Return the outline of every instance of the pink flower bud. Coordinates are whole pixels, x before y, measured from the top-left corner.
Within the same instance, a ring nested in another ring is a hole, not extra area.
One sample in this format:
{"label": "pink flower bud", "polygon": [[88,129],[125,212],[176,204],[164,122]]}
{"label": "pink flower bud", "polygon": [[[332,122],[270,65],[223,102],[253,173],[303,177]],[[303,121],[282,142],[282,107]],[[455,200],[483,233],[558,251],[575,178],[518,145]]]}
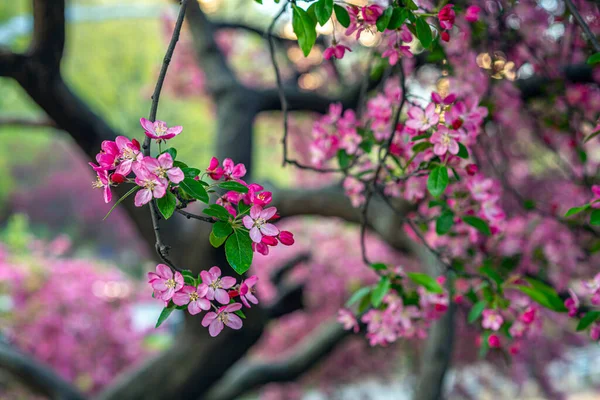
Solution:
{"label": "pink flower bud", "polygon": [[478,172],[478,166],[475,164],[468,164],[465,169],[466,171],[469,176],[473,176],[477,174]]}
{"label": "pink flower bud", "polygon": [[125,181],[125,177],[124,176],[120,174],[115,173],[113,174],[112,174],[110,178],[113,183],[118,184],[122,183]]}
{"label": "pink flower bud", "polygon": [[441,34],[441,39],[446,42],[449,42],[450,38],[450,36],[448,32],[447,31],[443,31]]}
{"label": "pink flower bud", "polygon": [[490,348],[499,348],[501,345],[499,336],[495,334],[493,334],[488,337],[488,344]]}
{"label": "pink flower bud", "polygon": [[472,23],[477,21],[479,18],[480,7],[476,6],[477,5],[473,5],[468,7],[465,14],[465,18],[467,21]]}
{"label": "pink flower bud", "polygon": [[279,236],[279,241],[284,245],[288,246],[293,245],[295,241],[291,232],[287,231],[280,231]]}

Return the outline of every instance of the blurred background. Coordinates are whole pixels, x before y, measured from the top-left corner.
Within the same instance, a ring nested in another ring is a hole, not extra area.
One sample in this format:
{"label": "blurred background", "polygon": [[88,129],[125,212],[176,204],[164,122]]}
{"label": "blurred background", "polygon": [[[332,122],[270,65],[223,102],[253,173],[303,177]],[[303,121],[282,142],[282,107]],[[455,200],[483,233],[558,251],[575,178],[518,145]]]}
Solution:
{"label": "blurred background", "polygon": [[[99,394],[124,373],[169,349],[186,321],[175,313],[164,327],[153,329],[162,305],[150,298],[144,273],[154,267],[153,255],[124,210],[120,207],[105,221],[101,221],[108,209],[100,193],[92,189],[93,173],[87,165],[88,158],[67,134],[50,126],[44,113],[12,79],[0,78],[0,332],[2,339],[47,365],[86,394]],[[62,70],[64,79],[85,102],[117,131],[141,139],[139,118],[147,115],[151,94],[178,8],[165,0],[71,0],[67,6],[67,38]],[[286,221],[286,227],[296,233],[297,245],[290,248],[275,248],[267,259],[259,256],[252,269],[261,277],[259,296],[267,301],[275,295],[268,274],[296,255],[310,252],[311,259],[298,264],[289,279],[306,284],[305,307],[270,323],[257,345],[252,348],[251,357],[262,360],[278,359],[313,330],[336,316],[337,310],[361,283],[375,282],[376,276],[362,265],[355,227],[339,221],[305,218]],[[583,341],[559,350],[533,340],[538,359],[512,363],[502,359],[479,360],[472,347],[476,333],[461,325],[454,365],[446,382],[449,398],[504,399],[554,399],[554,389],[570,393],[569,400],[600,399],[599,347],[582,347]],[[292,383],[267,385],[244,396],[248,399],[409,399],[421,345],[402,341],[388,348],[371,348],[361,337],[348,338],[315,367]],[[172,125],[184,125],[184,133],[173,140],[181,160],[203,169],[212,155],[216,132],[214,104],[204,90],[206,77],[196,62],[188,34],[185,30],[168,74],[158,116]],[[256,182],[269,182],[280,187],[313,184],[333,179],[281,168],[280,118],[261,113],[254,127],[253,177]],[[264,40],[258,34],[223,29],[216,38],[242,82],[268,88],[274,80]],[[202,9],[211,19],[245,23],[264,30],[279,7],[269,0],[261,6],[250,0],[199,0]],[[22,52],[29,46],[33,24],[30,0],[0,1],[0,45]],[[297,48],[288,50],[287,56],[304,70],[298,84],[306,90],[323,89],[328,71],[307,68],[323,63],[318,49],[305,61]],[[0,370],[0,399],[45,398]],[[373,236],[369,238],[369,249],[382,260],[410,266],[410,262]],[[301,130],[312,118],[308,115],[294,117],[291,130]],[[361,54],[351,54],[351,61],[360,64]],[[415,87],[431,85],[426,76]],[[173,393],[173,398],[188,398],[182,393]],[[536,374],[538,368],[546,368],[545,374]],[[370,45],[367,34],[363,44]],[[283,35],[291,29],[285,25]]]}

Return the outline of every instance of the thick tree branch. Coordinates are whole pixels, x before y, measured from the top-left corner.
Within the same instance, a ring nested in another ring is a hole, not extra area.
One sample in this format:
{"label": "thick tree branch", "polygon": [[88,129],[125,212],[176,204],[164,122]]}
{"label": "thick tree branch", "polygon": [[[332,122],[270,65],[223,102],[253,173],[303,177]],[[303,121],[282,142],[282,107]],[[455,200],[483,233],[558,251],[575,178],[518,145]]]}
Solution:
{"label": "thick tree branch", "polygon": [[295,349],[293,354],[283,361],[268,362],[242,361],[235,366],[208,394],[204,399],[211,400],[232,400],[251,390],[259,387],[264,384],[274,382],[289,382],[298,378],[331,353],[351,332],[345,331],[339,323],[333,321],[320,328],[317,332],[306,337]]}
{"label": "thick tree branch", "polygon": [[40,362],[16,350],[5,343],[0,343],[0,367],[10,373],[29,387],[47,396],[51,399],[62,400],[83,400],[84,396],[70,384],[56,374],[49,368],[45,366]]}
{"label": "thick tree branch", "polygon": [[65,39],[65,25],[64,0],[57,0],[53,1],[43,0],[33,0],[33,11],[34,23],[33,38],[28,53],[36,62],[45,65],[44,71],[50,76],[57,76],[60,72],[60,65],[64,49]]}
{"label": "thick tree branch", "polygon": [[30,127],[34,128],[41,127],[58,128],[56,124],[52,121],[46,118],[35,118],[13,117],[0,117],[0,127]]}

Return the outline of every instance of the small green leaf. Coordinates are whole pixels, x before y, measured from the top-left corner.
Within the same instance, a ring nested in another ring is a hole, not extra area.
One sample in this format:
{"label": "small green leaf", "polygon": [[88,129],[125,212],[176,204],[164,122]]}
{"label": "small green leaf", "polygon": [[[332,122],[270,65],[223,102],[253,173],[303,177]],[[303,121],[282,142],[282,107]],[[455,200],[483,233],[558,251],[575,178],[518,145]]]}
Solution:
{"label": "small green leaf", "polygon": [[317,21],[308,13],[294,4],[293,5],[293,15],[292,22],[293,30],[298,39],[298,43],[303,52],[304,56],[307,57],[316,41],[316,25]]}
{"label": "small green leaf", "polygon": [[252,242],[247,232],[239,230],[235,230],[231,236],[230,235],[225,244],[225,250],[227,261],[236,272],[241,275],[249,269],[251,265],[253,257]]}
{"label": "small green leaf", "polygon": [[519,285],[516,288],[528,296],[533,300],[543,306],[554,311],[561,312],[565,312],[567,310],[562,301],[557,294],[552,295],[533,287]]}
{"label": "small green leaf", "polygon": [[418,7],[414,2],[413,0],[405,0],[405,4],[408,9],[413,11],[418,9]]}
{"label": "small green leaf", "polygon": [[183,167],[185,168],[181,168],[183,173],[184,173],[184,177],[190,178],[194,178],[200,174],[201,172],[199,169],[195,168]]}
{"label": "small green leaf", "polygon": [[447,168],[444,166],[438,166],[432,170],[428,178],[427,183],[427,187],[432,196],[437,197],[444,193],[449,181]]}
{"label": "small green leaf", "polygon": [[454,224],[454,213],[450,210],[444,210],[441,214],[436,221],[436,234],[441,235],[448,233],[451,229]]}
{"label": "small green leaf", "polygon": [[580,331],[584,330],[590,326],[591,324],[600,319],[600,311],[589,311],[583,316],[577,326],[576,331]]}
{"label": "small green leaf", "polygon": [[394,7],[393,12],[388,24],[387,29],[391,30],[395,30],[401,27],[406,17],[402,18],[404,14],[403,13],[403,8],[398,7]]}
{"label": "small green leaf", "polygon": [[573,207],[568,210],[565,215],[565,217],[568,217],[579,213],[586,210],[590,207],[590,204],[585,204],[585,205],[577,207]]}
{"label": "small green leaf", "polygon": [[246,317],[242,310],[241,309],[233,312],[241,318],[244,319],[246,319]]}
{"label": "small green leaf", "polygon": [[344,7],[334,4],[334,10],[337,20],[343,27],[348,28],[350,24],[350,19],[349,15],[347,11]]}
{"label": "small green leaf", "polygon": [[485,309],[488,303],[484,300],[481,300],[474,304],[470,311],[469,310],[468,318],[468,322],[471,323],[475,322],[481,315]]}
{"label": "small green leaf", "polygon": [[223,221],[229,221],[229,219],[234,217],[222,206],[217,204],[211,204],[211,205],[203,210],[203,213],[216,218]]}
{"label": "small green leaf", "polygon": [[382,304],[383,299],[390,289],[391,287],[391,282],[389,278],[384,276],[380,280],[376,287],[373,290],[371,294],[371,303],[374,307],[378,307]]}
{"label": "small green leaf", "polygon": [[416,273],[407,273],[407,275],[412,281],[418,285],[422,286],[430,292],[439,294],[443,293],[443,289],[435,279],[426,274],[420,273]]}
{"label": "small green leaf", "polygon": [[489,226],[487,222],[480,218],[473,216],[463,216],[462,218],[463,222],[464,222],[473,227],[482,233],[487,236],[491,236],[491,231]]}
{"label": "small green leaf", "polygon": [[324,26],[330,18],[332,14],[333,10],[333,0],[318,0],[315,6],[315,13],[317,21],[321,26]]}
{"label": "small green leaf", "polygon": [[464,159],[468,159],[469,158],[469,154],[467,149],[463,144],[459,142],[458,144],[459,148],[459,153],[458,151],[457,156]]}
{"label": "small green leaf", "polygon": [[594,65],[600,63],[600,52],[597,52],[589,57],[587,60],[587,64],[592,65]]}
{"label": "small green leaf", "polygon": [[233,228],[232,227],[229,223],[221,221],[217,221],[213,226],[212,232],[216,238],[226,238],[233,232]]}
{"label": "small green leaf", "polygon": [[123,196],[115,202],[115,203],[110,209],[103,219],[104,220],[108,217],[117,206],[125,199],[129,196],[136,191],[141,188],[140,186],[136,186],[131,189]]}
{"label": "small green leaf", "polygon": [[416,33],[417,37],[423,46],[423,47],[428,48],[432,43],[433,39],[431,29],[429,25],[424,18],[417,18],[416,23]]}
{"label": "small green leaf", "polygon": [[483,265],[479,270],[481,273],[487,276],[495,282],[499,286],[501,286],[504,280],[503,279],[490,265]]}
{"label": "small green leaf", "polygon": [[380,32],[384,32],[387,28],[391,18],[392,17],[394,8],[392,7],[388,7],[381,16],[377,19],[376,24],[377,30]]}
{"label": "small green leaf", "polygon": [[433,147],[433,145],[432,143],[428,141],[423,141],[425,142],[420,142],[416,144],[412,147],[412,150],[414,154],[417,154],[424,151],[429,148]]}
{"label": "small green leaf", "polygon": [[346,152],[345,150],[341,149],[337,151],[337,157],[339,165],[341,169],[347,169],[350,164],[350,157]]}
{"label": "small green leaf", "polygon": [[193,198],[201,201],[205,203],[209,203],[209,197],[204,187],[200,182],[195,180],[192,178],[187,177],[179,183],[180,188],[186,193]]}
{"label": "small green leaf", "polygon": [[165,150],[160,154],[169,153],[171,157],[174,161],[176,158],[177,154],[177,150],[174,148],[169,148]]}
{"label": "small green leaf", "polygon": [[155,328],[157,328],[164,323],[175,309],[175,307],[165,307],[160,314],[156,324]]}
{"label": "small green leaf", "polygon": [[209,241],[212,246],[216,248],[220,247],[227,239],[227,237],[216,237],[212,231],[211,232],[209,236]]}
{"label": "small green leaf", "polygon": [[177,167],[183,170],[184,168],[188,168],[188,165],[186,163],[176,160],[173,162],[173,166],[176,167]]}
{"label": "small green leaf", "polygon": [[246,204],[242,201],[241,200],[238,204],[238,214],[244,214],[248,213],[251,207],[250,205]]}
{"label": "small green leaf", "polygon": [[377,271],[387,270],[387,268],[386,264],[382,263],[374,263],[370,265],[371,268]]}
{"label": "small green leaf", "polygon": [[349,307],[358,302],[370,293],[371,289],[371,287],[362,287],[353,293],[349,300],[346,302],[346,306]]}
{"label": "small green leaf", "polygon": [[590,224],[595,226],[600,225],[600,209],[594,209],[591,214],[590,217]]}
{"label": "small green leaf", "polygon": [[238,182],[232,181],[225,181],[227,182],[223,182],[218,185],[219,187],[226,190],[233,191],[241,193],[246,193],[248,192],[248,188],[244,185]]}
{"label": "small green leaf", "polygon": [[159,210],[165,219],[169,219],[173,214],[175,210],[176,206],[176,196],[168,190],[163,197],[156,200],[157,206]]}

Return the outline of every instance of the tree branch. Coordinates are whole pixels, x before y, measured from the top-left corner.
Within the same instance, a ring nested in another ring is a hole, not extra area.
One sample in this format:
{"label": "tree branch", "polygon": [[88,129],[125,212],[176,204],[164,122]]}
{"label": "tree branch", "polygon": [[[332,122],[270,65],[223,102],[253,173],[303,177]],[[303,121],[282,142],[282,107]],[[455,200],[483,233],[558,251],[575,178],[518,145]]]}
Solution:
{"label": "tree branch", "polygon": [[334,321],[327,324],[314,333],[305,338],[295,349],[293,353],[285,361],[266,362],[242,361],[234,366],[231,370],[206,396],[205,400],[232,400],[251,390],[272,382],[287,382],[295,380],[309,370],[316,364],[330,354],[351,332],[345,331],[339,323]]}
{"label": "tree branch", "polygon": [[47,396],[52,399],[61,400],[83,400],[84,396],[69,383],[57,375],[49,368],[38,361],[16,350],[7,344],[3,343],[0,346],[0,367],[9,372],[29,387]]}
{"label": "tree branch", "polygon": [[46,127],[58,129],[57,125],[49,119],[45,118],[36,118],[14,117],[0,117],[0,127],[14,126],[17,127]]}
{"label": "tree branch", "polygon": [[571,13],[574,17],[576,21],[581,28],[584,32],[587,38],[592,44],[593,47],[596,52],[600,52],[600,44],[593,33],[590,29],[588,25],[575,6],[572,0],[564,0]]}

